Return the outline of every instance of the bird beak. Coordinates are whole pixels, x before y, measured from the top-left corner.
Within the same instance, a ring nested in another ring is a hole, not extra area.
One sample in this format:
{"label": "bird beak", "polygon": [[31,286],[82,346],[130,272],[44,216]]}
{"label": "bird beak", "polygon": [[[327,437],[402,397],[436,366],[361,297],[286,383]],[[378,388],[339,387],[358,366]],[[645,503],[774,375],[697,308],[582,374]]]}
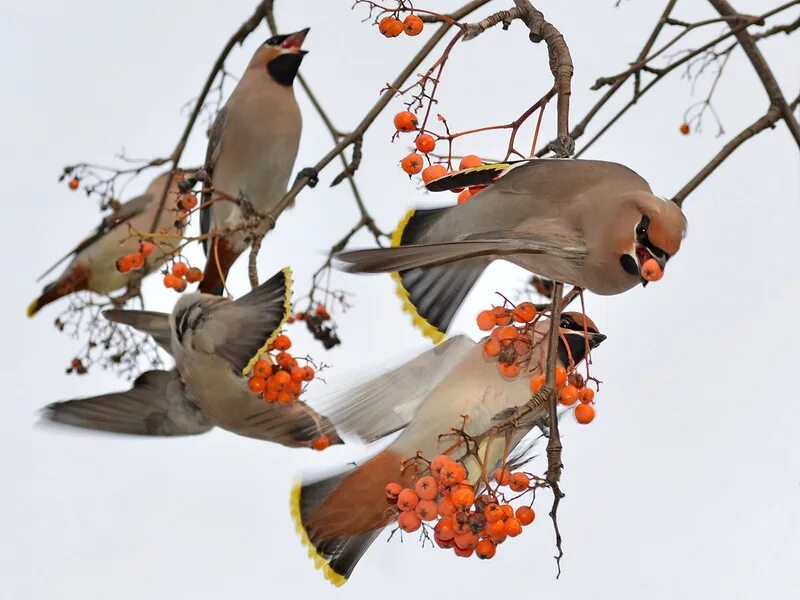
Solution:
{"label": "bird beak", "polygon": [[297,52],[301,51],[302,45],[306,36],[311,28],[306,28],[302,30],[291,34],[286,37],[281,44],[281,47],[288,50]]}
{"label": "bird beak", "polygon": [[641,269],[645,262],[651,258],[655,259],[658,263],[662,271],[664,270],[667,260],[667,256],[662,254],[656,255],[648,248],[638,243],[635,248],[636,260],[640,276],[640,280],[643,287],[646,287],[649,282],[641,276]]}
{"label": "bird beak", "polygon": [[[561,335],[559,339],[558,352],[559,359],[563,365],[569,365],[572,361],[576,364],[582,361],[586,355],[586,339],[583,331],[577,331],[561,329]],[[603,342],[607,336],[600,333],[588,332],[588,341],[589,349],[593,350]]]}

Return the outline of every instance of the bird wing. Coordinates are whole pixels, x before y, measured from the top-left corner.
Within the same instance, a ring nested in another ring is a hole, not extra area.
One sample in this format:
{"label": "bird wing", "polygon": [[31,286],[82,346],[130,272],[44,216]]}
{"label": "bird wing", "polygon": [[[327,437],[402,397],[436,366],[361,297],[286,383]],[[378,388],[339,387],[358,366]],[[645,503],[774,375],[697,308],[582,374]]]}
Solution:
{"label": "bird wing", "polygon": [[144,333],[151,335],[158,345],[172,355],[172,338],[168,314],[151,311],[112,309],[103,312],[103,315],[109,320],[118,323],[128,325]]}
{"label": "bird wing", "polygon": [[344,392],[334,395],[318,404],[321,412],[327,415],[340,432],[351,433],[368,443],[374,441],[405,427],[414,416],[418,408],[428,395],[450,372],[476,344],[468,336],[461,335],[452,337],[401,366]]}
{"label": "bird wing", "polygon": [[[192,327],[192,345],[195,350],[217,355],[229,361],[238,372],[247,375],[261,355],[267,351],[269,345],[277,336],[291,312],[291,269],[285,268],[246,295],[232,302],[221,301],[217,298],[203,309],[205,317],[191,320],[175,315],[177,325],[176,336],[182,340],[187,328]],[[186,310],[192,310],[192,305]]]}
{"label": "bird wing", "polygon": [[103,218],[99,226],[94,230],[90,236],[86,238],[60,259],[42,274],[36,281],[39,281],[48,275],[67,259],[77,254],[90,246],[114,229],[146,211],[152,199],[152,194],[144,194],[128,201],[118,210]]}
{"label": "bird wing", "polygon": [[107,394],[88,398],[71,400],[50,404],[43,411],[43,417],[47,420],[77,427],[118,433],[160,436],[190,435],[206,432],[213,427],[190,397],[176,371],[153,370],[144,373],[135,380],[133,388],[125,392]]}
{"label": "bird wing", "polygon": [[[219,158],[222,148],[222,138],[227,115],[227,110],[224,106],[218,113],[209,131],[209,139],[204,167],[213,184],[213,175],[214,167]],[[211,205],[208,204],[212,196],[210,192],[206,191],[201,196],[200,219],[200,224],[201,234],[207,234],[211,229]],[[208,254],[209,246],[209,239],[203,239],[202,244],[205,252]]]}

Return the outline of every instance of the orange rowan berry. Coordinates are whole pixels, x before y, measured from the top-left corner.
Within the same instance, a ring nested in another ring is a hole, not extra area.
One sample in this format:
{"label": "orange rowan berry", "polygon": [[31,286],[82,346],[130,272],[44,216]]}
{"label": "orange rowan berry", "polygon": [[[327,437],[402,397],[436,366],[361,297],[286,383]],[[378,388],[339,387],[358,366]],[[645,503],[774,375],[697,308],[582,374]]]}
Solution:
{"label": "orange rowan berry", "polygon": [[439,499],[437,507],[438,513],[441,517],[448,517],[453,515],[457,512],[454,504],[452,500],[449,496],[443,496]]}
{"label": "orange rowan berry", "polygon": [[394,482],[390,482],[385,486],[385,490],[387,499],[396,502],[399,494],[404,488],[398,483]]}
{"label": "orange rowan berry", "polygon": [[516,306],[512,313],[515,321],[523,323],[527,323],[533,320],[537,313],[535,306],[529,302],[523,302]]}
{"label": "orange rowan berry", "polygon": [[179,286],[182,281],[179,277],[171,274],[167,274],[163,279],[163,283],[165,287],[175,289]]}
{"label": "orange rowan berry", "polygon": [[177,292],[180,293],[184,291],[187,287],[187,283],[185,280],[178,278],[178,279],[173,289]]}
{"label": "orange rowan berry", "polygon": [[191,210],[197,206],[198,201],[196,195],[191,193],[186,193],[178,196],[176,202],[176,206],[178,210],[187,211]]}
{"label": "orange rowan berry", "polygon": [[509,485],[511,480],[511,472],[506,468],[504,467],[497,470],[494,474],[494,478],[497,483],[503,486]]}
{"label": "orange rowan berry", "polygon": [[507,504],[505,504],[500,506],[500,507],[504,514],[504,520],[508,520],[506,519],[511,518],[514,516],[514,508]]}
{"label": "orange rowan berry", "polygon": [[475,550],[477,556],[481,559],[490,559],[495,556],[496,552],[496,546],[491,540],[484,539],[479,542],[476,546]]}
{"label": "orange rowan berry", "polygon": [[268,361],[264,359],[260,359],[256,361],[253,367],[253,373],[258,376],[266,379],[272,375],[272,364]]}
{"label": "orange rowan berry", "polygon": [[148,241],[144,241],[139,244],[138,251],[141,254],[145,257],[149,256],[155,248],[155,246],[152,242]]}
{"label": "orange rowan berry", "polygon": [[454,544],[453,549],[456,555],[460,557],[470,557],[474,552],[474,548],[463,549],[458,547],[458,546]]}
{"label": "orange rowan berry", "polygon": [[488,522],[491,523],[496,521],[501,520],[504,514],[499,505],[495,503],[489,503],[484,509],[484,514],[486,517]]}
{"label": "orange rowan berry", "polygon": [[190,267],[186,273],[186,280],[190,283],[196,283],[202,281],[204,274],[199,268],[195,267]]}
{"label": "orange rowan berry", "polygon": [[263,394],[263,399],[268,402],[274,402],[278,400],[278,396],[279,394],[277,390],[269,387],[269,384],[267,388]]}
{"label": "orange rowan berry", "polygon": [[445,541],[453,540],[456,534],[455,533],[452,526],[452,520],[448,518],[443,518],[445,519],[440,519],[434,527],[434,532],[437,537]]}
{"label": "orange rowan berry", "polygon": [[492,310],[497,322],[497,325],[504,326],[511,324],[512,317],[511,312],[507,309],[503,307],[494,307]]}
{"label": "orange rowan berry", "polygon": [[477,320],[477,325],[482,331],[486,331],[490,330],[494,327],[496,323],[496,319],[490,310],[485,310],[478,313]]}
{"label": "orange rowan berry", "polygon": [[509,364],[500,362],[498,365],[498,369],[501,375],[506,378],[512,379],[516,377],[520,374],[520,368],[518,364],[514,363]]}
{"label": "orange rowan berry", "polygon": [[273,342],[273,347],[280,351],[284,351],[290,349],[292,344],[290,338],[287,336],[282,334],[277,336]]}
{"label": "orange rowan berry", "polygon": [[437,546],[443,549],[450,549],[454,547],[454,543],[451,538],[451,540],[447,540],[441,539],[438,535],[434,535],[434,540]]}
{"label": "orange rowan berry", "polygon": [[513,492],[521,492],[527,489],[530,485],[530,480],[528,476],[524,473],[519,472],[511,475],[510,486]]}
{"label": "orange rowan berry", "polygon": [[457,510],[465,511],[469,510],[473,503],[475,498],[474,492],[468,488],[461,488],[451,493],[451,499],[454,505]]}
{"label": "orange rowan berry", "polygon": [[543,374],[538,374],[531,377],[529,385],[530,389],[532,393],[539,393],[545,382],[545,378]]}
{"label": "orange rowan berry", "polygon": [[292,380],[292,382],[290,386],[290,390],[295,396],[299,396],[301,394],[302,390],[302,382],[300,381],[296,381]]}
{"label": "orange rowan berry", "polygon": [[415,511],[422,521],[430,521],[436,519],[438,515],[438,505],[434,500],[426,499],[421,499],[415,508]]}
{"label": "orange rowan berry", "polygon": [[282,390],[277,392],[277,402],[283,405],[288,405],[293,403],[295,399],[294,395],[288,391]]}
{"label": "orange rowan berry", "polygon": [[491,337],[483,344],[483,353],[488,357],[494,357],[498,355],[501,349],[500,343],[495,337]]}
{"label": "orange rowan berry", "polygon": [[680,133],[684,135],[688,135],[690,132],[690,126],[685,122],[681,124],[679,128]]}
{"label": "orange rowan berry", "polygon": [[189,268],[187,264],[183,262],[177,262],[172,265],[171,272],[175,276],[181,278],[185,276]]}
{"label": "orange rowan berry", "polygon": [[431,471],[433,475],[438,477],[442,468],[447,464],[455,461],[448,455],[444,454],[440,454],[433,459],[430,464]]}
{"label": "orange rowan berry", "polygon": [[251,391],[255,393],[259,393],[263,392],[266,388],[266,380],[262,377],[256,376],[252,376],[248,381],[248,386]]}
{"label": "orange rowan berry", "polygon": [[454,540],[456,547],[462,550],[473,550],[477,545],[479,541],[479,537],[472,531],[468,531],[468,532],[461,534],[455,536]]}
{"label": "orange rowan berry", "polygon": [[427,500],[434,500],[438,494],[438,483],[434,477],[430,476],[425,476],[416,481],[414,489],[420,499]]}
{"label": "orange rowan berry", "polygon": [[466,469],[459,463],[454,461],[444,466],[440,473],[440,480],[446,485],[453,485],[462,482],[466,476]]}
{"label": "orange rowan berry", "polygon": [[531,524],[535,518],[535,511],[530,507],[526,506],[522,506],[517,509],[515,515],[516,519],[524,526]]}
{"label": "orange rowan berry", "polygon": [[593,421],[595,414],[595,409],[589,404],[584,404],[582,403],[577,406],[575,410],[575,417],[578,423],[583,424],[587,424]]}
{"label": "orange rowan berry", "polygon": [[330,319],[330,316],[325,306],[321,304],[317,306],[315,310],[315,314],[324,320],[326,320]]}
{"label": "orange rowan berry", "polygon": [[415,141],[415,146],[417,150],[425,154],[432,152],[435,148],[436,142],[434,138],[430,134],[423,133],[418,136]]}
{"label": "orange rowan berry", "polygon": [[141,253],[135,252],[137,253],[132,253],[127,256],[131,264],[131,270],[137,270],[143,267],[145,262],[145,257]]}
{"label": "orange rowan berry", "polygon": [[471,196],[471,192],[467,189],[465,189],[460,192],[457,198],[457,203],[459,204],[463,204],[469,200]]}
{"label": "orange rowan berry", "polygon": [[580,393],[576,387],[572,385],[567,385],[558,390],[558,394],[559,402],[564,405],[570,406],[577,402],[579,397]]}
{"label": "orange rowan berry", "polygon": [[327,436],[323,434],[315,438],[312,443],[313,450],[321,451],[325,449],[330,446],[330,440]]}
{"label": "orange rowan berry", "polygon": [[304,366],[305,374],[305,381],[310,381],[314,379],[315,375],[315,370],[310,366],[306,366],[305,368]]}
{"label": "orange rowan berry", "polygon": [[586,387],[580,390],[580,402],[587,404],[592,403],[595,393],[591,388]]}
{"label": "orange rowan berry", "polygon": [[489,186],[472,186],[468,188],[472,195],[474,196],[478,194],[488,187]]}
{"label": "orange rowan berry", "polygon": [[555,371],[555,383],[556,387],[561,387],[567,383],[567,373],[565,368],[561,366],[556,366]]}
{"label": "orange rowan berry", "polygon": [[641,268],[641,274],[642,278],[649,282],[654,282],[660,280],[663,276],[663,270],[656,259],[650,258],[644,262]]}
{"label": "orange rowan berry", "polygon": [[398,526],[407,533],[410,533],[418,530],[421,525],[421,520],[414,510],[405,510],[398,516]]}
{"label": "orange rowan berry", "polygon": [[77,190],[80,184],[80,180],[76,177],[74,177],[69,181],[68,186],[70,190]]}
{"label": "orange rowan berry", "polygon": [[304,381],[306,373],[304,368],[298,367],[292,367],[290,372],[291,379],[293,383],[299,383]]}
{"label": "orange rowan berry", "polygon": [[487,523],[485,530],[487,534],[487,537],[496,543],[502,543],[505,539],[506,535],[505,530],[505,524],[503,519],[499,519],[495,521]]}
{"label": "orange rowan berry", "polygon": [[402,170],[409,175],[414,175],[419,173],[422,171],[424,163],[423,159],[417,152],[412,152],[403,158],[400,162]]}
{"label": "orange rowan berry", "polygon": [[402,510],[414,510],[419,501],[419,498],[415,491],[409,488],[405,488],[398,494],[398,507]]}
{"label": "orange rowan berry", "polygon": [[518,333],[517,329],[513,326],[507,325],[498,328],[497,337],[499,341],[509,341],[513,340],[517,337]]}
{"label": "orange rowan berry", "polygon": [[288,371],[281,370],[273,374],[272,379],[274,380],[276,387],[280,390],[287,389],[290,385],[292,380]]}
{"label": "orange rowan berry", "polygon": [[396,18],[391,16],[386,16],[379,23],[379,32],[383,35],[388,38],[398,37],[404,30],[403,23]]}
{"label": "orange rowan berry", "polygon": [[403,25],[405,33],[410,36],[415,36],[420,34],[423,30],[424,24],[421,18],[417,16],[412,14],[407,16],[403,21]]}
{"label": "orange rowan berry", "polygon": [[276,355],[275,359],[278,365],[285,368],[290,368],[291,364],[294,359],[288,352],[282,351]]}
{"label": "orange rowan berry", "polygon": [[460,162],[459,169],[460,170],[477,167],[481,166],[483,164],[481,159],[476,155],[467,155],[462,158]]}
{"label": "orange rowan berry", "polygon": [[510,537],[515,537],[519,535],[522,531],[522,525],[519,520],[513,517],[506,519],[504,526],[504,530],[506,534]]}
{"label": "orange rowan berry", "polygon": [[116,269],[121,273],[126,273],[130,271],[132,267],[130,257],[130,255],[125,255],[120,257],[116,260],[115,265]]}
{"label": "orange rowan berry", "polygon": [[398,132],[410,132],[416,130],[418,121],[416,115],[409,111],[403,111],[396,114],[393,121],[395,127]]}
{"label": "orange rowan berry", "polygon": [[424,183],[428,183],[433,180],[437,179],[446,175],[447,174],[447,170],[443,165],[439,164],[435,164],[427,167],[422,171],[422,178]]}

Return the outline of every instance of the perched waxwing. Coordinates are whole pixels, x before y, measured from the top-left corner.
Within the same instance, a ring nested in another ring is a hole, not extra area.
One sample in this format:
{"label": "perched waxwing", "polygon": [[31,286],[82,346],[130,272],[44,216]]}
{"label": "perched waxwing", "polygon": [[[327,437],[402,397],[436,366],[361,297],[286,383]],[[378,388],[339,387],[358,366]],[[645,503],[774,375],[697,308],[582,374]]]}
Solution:
{"label": "perched waxwing", "polygon": [[[201,211],[201,230],[203,234],[218,230],[240,226],[248,215],[232,199],[246,203],[258,213],[267,214],[274,209],[285,194],[298,149],[302,124],[300,110],[294,95],[293,82],[306,52],[301,47],[309,29],[290,34],[273,36],[258,48],[234,90],[211,127],[204,169],[210,178],[214,193],[204,193]],[[253,231],[237,231],[225,236],[203,240],[207,261],[200,291],[221,295],[227,273],[236,259],[250,244]],[[261,226],[263,232],[268,227],[265,221]]]}
{"label": "perched waxwing", "polygon": [[458,308],[488,264],[502,258],[548,279],[574,285],[603,295],[618,294],[646,281],[645,262],[661,274],[666,263],[679,249],[686,230],[686,219],[678,205],[654,196],[647,182],[632,170],[617,163],[589,160],[546,159],[477,167],[431,181],[427,187],[434,191],[476,185],[490,185],[464,204],[443,208],[409,211],[395,233],[392,248],[346,251],[336,255],[342,269],[351,272],[393,272],[406,309],[412,313],[414,320],[433,341],[440,342]]}
{"label": "perched waxwing", "polygon": [[[470,436],[478,437],[506,420],[511,409],[522,406],[531,398],[529,377],[543,373],[547,360],[548,320],[541,320],[533,327],[531,359],[525,371],[511,380],[500,375],[497,361],[484,356],[482,345],[464,336],[453,337],[399,368],[354,389],[351,396],[339,399],[339,409],[329,415],[341,433],[353,433],[365,441],[378,439],[400,429],[404,430],[390,445],[363,464],[347,472],[314,482],[304,482],[294,488],[291,501],[293,519],[303,541],[327,579],[336,585],[344,584],[361,557],[383,528],[396,517],[396,512],[386,503],[385,486],[392,481],[413,488],[412,470],[401,471],[403,461],[420,453],[429,460],[446,451],[456,460],[464,458],[468,481],[477,482],[481,474],[480,465],[470,456],[464,457],[463,446],[455,448],[452,437],[440,437],[459,426]],[[566,365],[584,360],[588,348],[594,348],[605,339],[590,320],[577,313],[564,313],[560,325],[558,364]],[[528,415],[515,423],[508,448],[514,448],[535,425],[543,423],[548,413],[548,403],[544,402]],[[486,468],[492,473],[502,462],[506,444],[503,438],[490,442],[486,437],[477,454],[486,457]]]}
{"label": "perched waxwing", "polygon": [[[58,279],[46,285],[41,295],[28,306],[27,313],[30,318],[46,305],[72,293],[86,290],[104,294],[108,294],[124,287],[135,271],[123,273],[116,269],[116,260],[124,255],[136,252],[139,246],[139,234],[145,237],[151,230],[165,187],[169,185],[168,194],[177,194],[177,183],[180,176],[171,176],[169,172],[160,175],[150,183],[144,194],[131,199],[102,220],[99,226],[85,239],[39,278],[44,278],[65,260],[73,258]],[[153,251],[145,260],[149,272],[153,271],[171,256],[180,239],[160,238]],[[183,227],[176,220],[174,211],[161,210],[155,232],[181,235]]]}
{"label": "perched waxwing", "polygon": [[241,435],[293,447],[311,447],[317,437],[326,435],[331,444],[342,443],[330,421],[299,400],[287,405],[265,401],[249,389],[247,378],[256,362],[277,336],[290,313],[291,274],[288,268],[237,300],[199,293],[185,294],[179,299],[171,314],[144,311],[110,310],[104,313],[110,320],[130,325],[153,336],[156,342],[174,356],[177,365],[173,371],[148,371],[136,380],[132,389],[126,392],[50,404],[43,415],[50,420],[81,427],[123,433],[155,435],[184,435],[204,432],[216,426]]}

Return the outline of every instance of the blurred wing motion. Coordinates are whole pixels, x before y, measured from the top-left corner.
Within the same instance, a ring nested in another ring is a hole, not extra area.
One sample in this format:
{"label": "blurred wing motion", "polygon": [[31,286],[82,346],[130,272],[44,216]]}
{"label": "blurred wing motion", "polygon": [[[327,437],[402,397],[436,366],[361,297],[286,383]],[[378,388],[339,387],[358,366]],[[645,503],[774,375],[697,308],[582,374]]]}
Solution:
{"label": "blurred wing motion", "polygon": [[109,320],[118,323],[130,326],[144,333],[151,335],[158,345],[172,355],[172,339],[169,321],[169,314],[151,311],[143,311],[116,309],[111,309],[103,312],[103,315]]}

